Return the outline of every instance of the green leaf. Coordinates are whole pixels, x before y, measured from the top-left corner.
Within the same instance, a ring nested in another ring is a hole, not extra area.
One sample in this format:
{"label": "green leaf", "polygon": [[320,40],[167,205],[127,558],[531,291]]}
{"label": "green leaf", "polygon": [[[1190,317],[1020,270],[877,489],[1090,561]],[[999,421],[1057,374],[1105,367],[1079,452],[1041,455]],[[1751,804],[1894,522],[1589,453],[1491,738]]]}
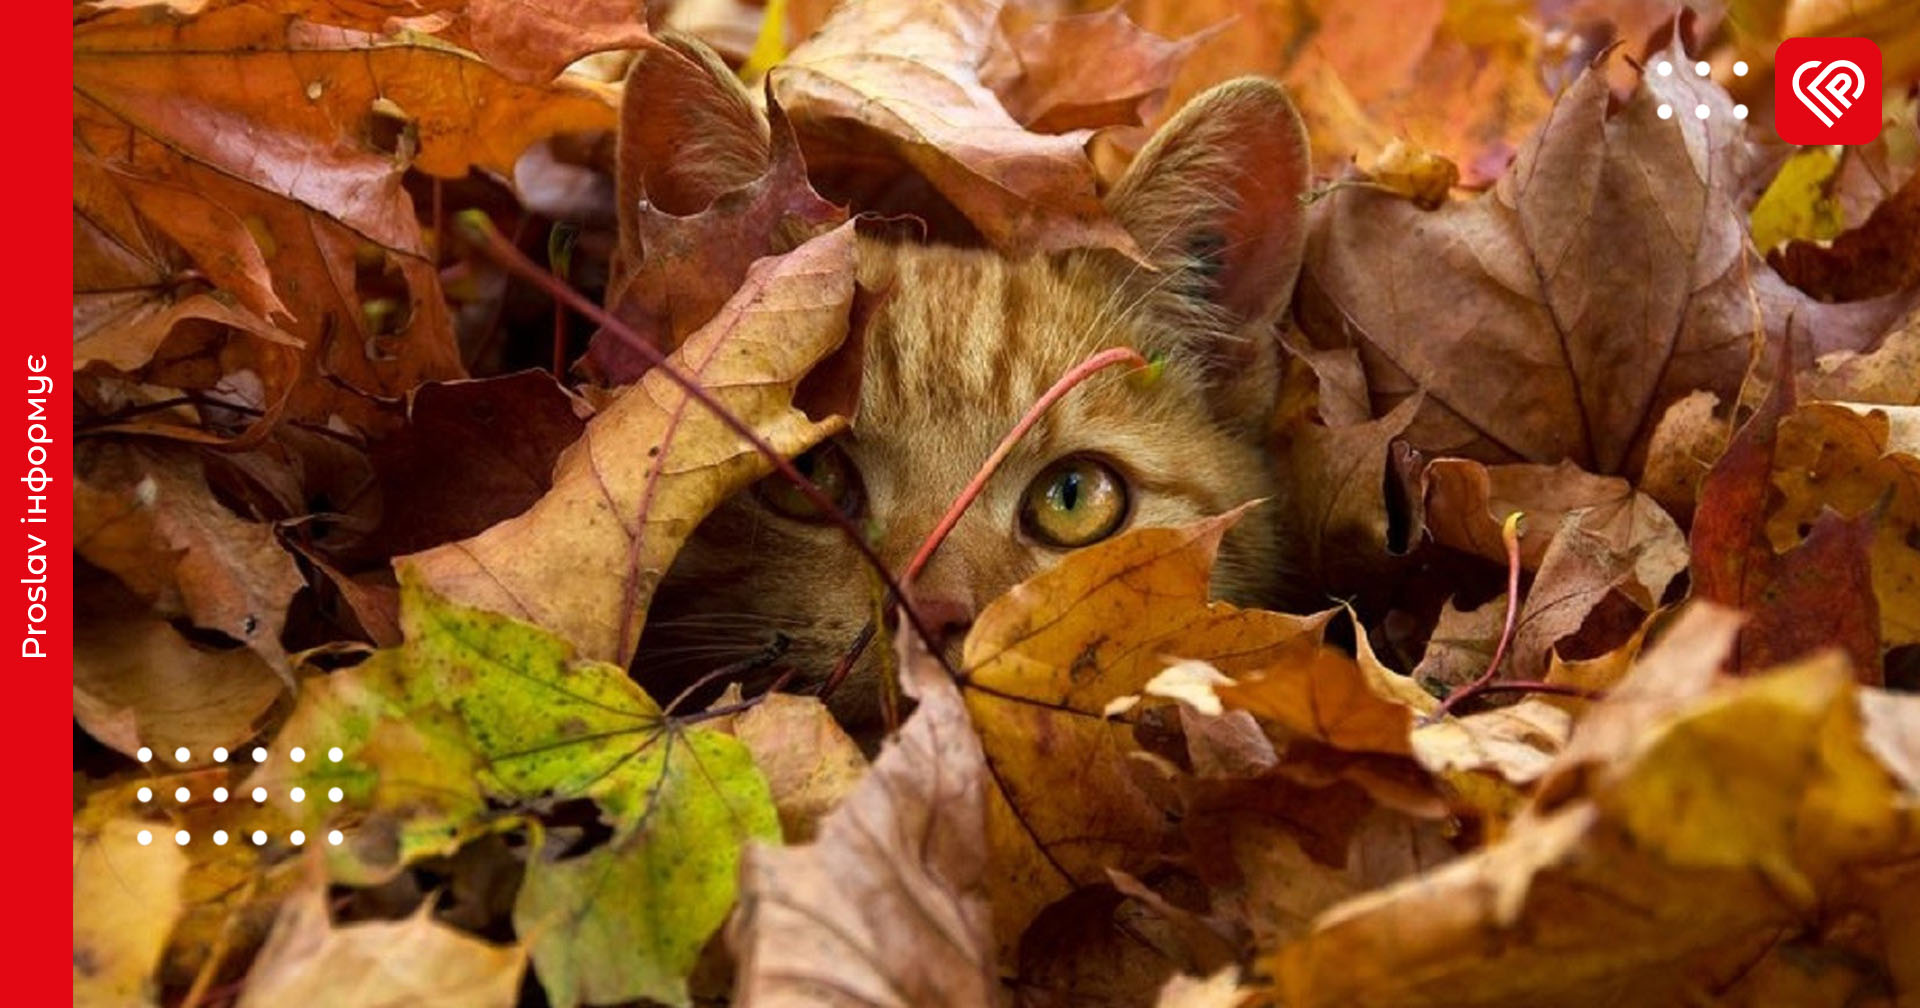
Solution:
{"label": "green leaf", "polygon": [[[686,974],[735,901],[740,853],[747,839],[778,840],[779,828],[771,794],[745,747],[728,735],[676,723],[616,665],[576,658],[571,644],[535,626],[444,600],[401,566],[401,646],[378,652],[362,665],[309,681],[256,781],[321,831],[346,824],[347,842],[328,851],[337,879],[364,884],[378,881],[419,857],[452,851],[477,835],[526,821],[533,827],[535,851],[515,907],[515,923],[556,1006],[650,999],[686,1003]],[[554,802],[591,799],[613,834],[606,844],[565,858],[548,849],[533,811]],[[288,781],[305,789],[306,801],[291,803]],[[319,800],[334,786],[343,792],[340,804]]]}
{"label": "green leaf", "polygon": [[777,843],[780,831],[769,791],[742,743],[717,731],[662,731],[621,770],[647,799],[638,816],[608,845],[583,856],[530,864],[513,913],[517,932],[534,937],[534,962],[554,1004],[604,1003],[642,997],[672,1004],[688,1004],[685,980],[707,939],[724,920],[736,897],[739,862],[748,837]]}

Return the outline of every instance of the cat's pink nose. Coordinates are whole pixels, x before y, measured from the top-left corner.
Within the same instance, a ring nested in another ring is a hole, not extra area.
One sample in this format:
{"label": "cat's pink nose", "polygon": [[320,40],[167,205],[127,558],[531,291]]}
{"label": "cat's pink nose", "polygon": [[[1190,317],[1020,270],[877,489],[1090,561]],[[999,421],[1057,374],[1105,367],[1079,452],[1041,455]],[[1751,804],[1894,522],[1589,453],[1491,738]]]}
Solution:
{"label": "cat's pink nose", "polygon": [[963,637],[971,625],[975,613],[970,602],[951,597],[935,596],[914,599],[914,608],[926,630],[936,637],[932,644],[936,648],[956,642]]}

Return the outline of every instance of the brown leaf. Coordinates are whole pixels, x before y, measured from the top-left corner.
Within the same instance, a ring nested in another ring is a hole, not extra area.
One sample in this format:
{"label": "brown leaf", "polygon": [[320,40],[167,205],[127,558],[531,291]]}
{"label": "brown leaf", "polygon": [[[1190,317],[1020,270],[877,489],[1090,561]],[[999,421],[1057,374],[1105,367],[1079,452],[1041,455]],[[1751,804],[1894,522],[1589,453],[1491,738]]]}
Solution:
{"label": "brown leaf", "polygon": [[[1638,726],[1614,745],[1582,756],[1601,760],[1575,799],[1537,805],[1503,840],[1454,864],[1350,901],[1322,916],[1305,939],[1283,946],[1267,964],[1278,980],[1276,995],[1295,1005],[1436,1005],[1672,1003],[1687,990],[1730,984],[1770,954],[1796,956],[1797,949],[1774,947],[1821,895],[1820,917],[1845,913],[1843,880],[1866,866],[1914,857],[1913,816],[1863,743],[1853,690],[1843,664],[1831,655],[1708,694],[1680,688],[1656,697],[1638,688],[1595,706],[1594,717],[1616,703],[1635,709],[1617,724]],[[1691,667],[1711,678],[1712,654]],[[1659,690],[1658,677],[1649,666],[1641,683]],[[1852,968],[1869,977],[1879,966],[1868,961]]]}
{"label": "brown leaf", "polygon": [[861,171],[860,159],[882,158],[907,165],[952,204],[991,245],[1009,252],[1051,251],[1083,246],[1104,246],[1134,253],[1134,241],[1105,212],[1096,193],[1093,168],[1083,151],[1087,130],[1050,135],[1029,132],[1018,124],[979,76],[978,67],[991,40],[1003,0],[891,3],[880,0],[850,0],[769,76],[773,93],[793,117],[815,179],[834,178],[836,172]]}
{"label": "brown leaf", "polygon": [[382,493],[381,521],[359,550],[380,557],[416,551],[478,534],[497,523],[525,511],[550,489],[556,460],[585,430],[584,406],[544,371],[526,371],[484,379],[420,384],[407,395],[405,425],[372,443],[369,451]]}
{"label": "brown leaf", "polygon": [[1228,3],[1191,3],[1180,0],[1134,0],[1127,9],[1148,29],[1171,37],[1218,25],[1222,30],[1199,46],[1173,85],[1173,105],[1219,81],[1238,74],[1263,74],[1287,83],[1314,138],[1317,169],[1333,173],[1356,157],[1368,161],[1399,137],[1461,165],[1469,182],[1480,186],[1498,177],[1529,130],[1549,114],[1552,99],[1543,74],[1552,57],[1535,27],[1506,7],[1430,0],[1238,0]]}
{"label": "brown leaf", "polygon": [[1595,538],[1611,559],[1629,566],[1633,576],[1623,587],[1643,610],[1655,608],[1671,579],[1688,565],[1685,538],[1671,516],[1653,500],[1621,479],[1592,475],[1565,461],[1556,466],[1521,464],[1489,467],[1463,459],[1438,459],[1428,464],[1421,477],[1425,529],[1440,543],[1504,565],[1507,558],[1500,525],[1514,510],[1525,513],[1520,535],[1522,566],[1539,570],[1550,543],[1559,534],[1564,516],[1575,515],[1579,529]]}
{"label": "brown leaf", "polygon": [[268,524],[242,520],[217,501],[208,487],[201,462],[189,451],[94,441],[83,443],[76,459],[74,497],[74,543],[76,552],[93,565],[111,573],[163,617],[184,617],[197,627],[218,632],[250,649],[290,685],[292,672],[280,640],[289,600],[306,582]]}
{"label": "brown leaf", "polygon": [[1245,508],[1179,528],[1141,528],[1072,554],[989,605],[975,621],[963,647],[964,689],[996,786],[988,796],[988,827],[997,867],[991,882],[997,934],[1011,943],[1042,908],[1078,886],[1104,883],[1107,868],[1138,869],[1158,849],[1171,824],[1134,778],[1131,715],[1107,716],[1114,700],[1139,693],[1167,665],[1187,658],[1205,660],[1230,676],[1257,673],[1291,652],[1289,642],[1315,638],[1326,617],[1295,617],[1207,602],[1211,567],[1219,541]]}
{"label": "brown leaf", "polygon": [[[590,420],[582,437],[560,456],[551,489],[530,509],[471,538],[395,561],[416,568],[424,585],[455,601],[524,619],[564,636],[585,657],[623,664],[631,657],[651,594],[679,545],[712,505],[770,471],[772,466],[710,412],[661,373],[651,372]],[[844,420],[811,421],[788,404],[804,372],[844,339],[853,291],[853,233],[844,225],[780,257],[756,263],[745,285],[712,321],[677,350],[671,361],[779,450],[794,454],[840,429]]]}
{"label": "brown leaf", "polygon": [[1002,74],[982,73],[986,84],[998,94],[1007,111],[1027,128],[1044,134],[1117,126],[1137,126],[1157,113],[1182,62],[1211,32],[1201,32],[1173,42],[1140,27],[1118,6],[1090,13],[1069,16],[1028,26],[992,52],[1011,56]]}
{"label": "brown leaf", "polygon": [[526,964],[526,951],[520,944],[498,946],[464,934],[433,920],[431,898],[406,920],[364,922],[335,927],[329,920],[324,887],[312,886],[293,895],[283,905],[273,931],[249,971],[238,1004],[242,1008],[306,1004],[418,1005],[427,1008],[480,1008],[515,1005]]}
{"label": "brown leaf", "polygon": [[217,650],[194,644],[166,621],[143,613],[140,601],[113,584],[100,591],[83,589],[73,652],[74,718],[95,738],[129,757],[144,745],[165,753],[181,747],[202,755],[219,746],[233,748],[257,734],[266,711],[286,692],[286,684],[256,652],[240,648]]}
{"label": "brown leaf", "polygon": [[1377,420],[1334,426],[1301,421],[1282,433],[1278,451],[1288,469],[1282,520],[1291,540],[1300,546],[1296,559],[1306,583],[1324,586],[1329,595],[1358,590],[1390,559],[1396,544],[1390,542],[1391,508],[1387,494],[1389,445],[1404,432],[1420,407],[1418,401],[1408,401]]}
{"label": "brown leaf", "polygon": [[1920,174],[1915,175],[1898,191],[1879,205],[1862,225],[1839,235],[1830,243],[1796,241],[1768,254],[1768,262],[1790,283],[1822,301],[1855,301],[1911,289],[1920,283],[1920,184]]}
{"label": "brown leaf", "polygon": [[[467,22],[465,38],[489,65],[514,80],[532,84],[548,82],[577,60],[603,50],[640,48],[651,40],[645,23],[645,0],[544,0],[537,4],[516,0],[470,0],[463,12]],[[459,32],[449,32],[453,40],[462,40]]]}
{"label": "brown leaf", "polygon": [[813,844],[785,848],[751,845],[742,864],[740,904],[727,938],[740,963],[734,1000],[744,1006],[787,1005],[982,1006],[1001,1002],[985,888],[988,865],[984,803],[988,787],[981,749],[955,686],[925,651],[911,651],[901,662],[906,686],[920,704],[841,807],[826,817]]}
{"label": "brown leaf", "polygon": [[1435,700],[1408,679],[1381,666],[1361,634],[1358,659],[1306,635],[1288,641],[1266,657],[1262,668],[1215,689],[1225,704],[1282,726],[1292,733],[1347,751],[1411,756],[1410,735],[1417,717],[1433,710]]}
{"label": "brown leaf", "polygon": [[[1690,74],[1646,75],[1629,100],[1616,108],[1602,73],[1591,69],[1560,97],[1554,113],[1490,193],[1428,213],[1397,197],[1360,187],[1339,188],[1317,204],[1301,286],[1299,317],[1317,346],[1358,346],[1378,412],[1418,391],[1425,396],[1406,437],[1421,450],[1491,462],[1571,460],[1590,473],[1632,475],[1643,463],[1651,430],[1667,405],[1701,388],[1731,400],[1749,360],[1756,302],[1764,328],[1778,343],[1791,325],[1799,357],[1870,344],[1902,308],[1897,299],[1823,306],[1792,290],[1754,257],[1737,199],[1750,162],[1742,129],[1723,90]],[[1656,115],[1662,104],[1683,110],[1706,105],[1710,118]],[[1666,55],[1684,65],[1686,55],[1676,47]]]}
{"label": "brown leaf", "polygon": [[815,838],[820,822],[843,802],[864,778],[869,764],[859,748],[819,699],[774,693],[732,719],[731,732],[751,751],[755,766],[767,780],[781,822],[783,837],[790,844],[808,843]]}
{"label": "brown leaf", "polygon": [[1866,521],[1873,596],[1879,607],[1879,635],[1886,646],[1920,643],[1920,408],[1819,402],[1803,404],[1779,422],[1770,483],[1784,496],[1766,518],[1766,538],[1778,552],[1792,549],[1807,528],[1817,527],[1826,508]]}
{"label": "brown leaf", "polygon": [[1814,367],[1798,376],[1798,390],[1808,398],[1912,406],[1920,406],[1920,384],[1912,380],[1915,374],[1920,374],[1920,309],[1915,309],[1877,347],[1865,352],[1838,352],[1818,358]]}
{"label": "brown leaf", "polygon": [[1729,661],[1734,672],[1752,672],[1830,645],[1844,648],[1861,682],[1878,683],[1882,677],[1879,601],[1875,595],[1870,560],[1876,516],[1868,512],[1849,520],[1815,502],[1800,542],[1779,553],[1766,533],[1773,473],[1779,458],[1782,420],[1795,408],[1794,382],[1784,366],[1765,402],[1740,430],[1703,482],[1691,540],[1694,597],[1745,610],[1751,616]]}

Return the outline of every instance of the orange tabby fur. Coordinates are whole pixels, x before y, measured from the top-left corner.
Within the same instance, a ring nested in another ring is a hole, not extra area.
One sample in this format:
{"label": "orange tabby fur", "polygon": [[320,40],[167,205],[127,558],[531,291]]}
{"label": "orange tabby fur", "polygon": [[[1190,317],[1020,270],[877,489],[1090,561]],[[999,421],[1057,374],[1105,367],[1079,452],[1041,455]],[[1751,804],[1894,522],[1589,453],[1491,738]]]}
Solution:
{"label": "orange tabby fur", "polygon": [[[1300,193],[1306,174],[1305,138],[1284,95],[1270,82],[1232,81],[1197,100],[1163,129],[1108,200],[1110,210],[1136,236],[1151,268],[1106,249],[1013,259],[988,251],[860,239],[861,287],[885,292],[868,323],[858,411],[841,443],[865,486],[865,522],[881,556],[898,571],[1003,435],[1058,376],[1101,348],[1128,345],[1164,363],[1150,382],[1111,368],[1065,396],[1017,447],[915,582],[915,596],[949,634],[944,644],[955,658],[964,626],[978,608],[1064,555],[1026,535],[1017,517],[1023,492],[1044,465],[1069,454],[1095,452],[1125,476],[1133,502],[1124,528],[1185,523],[1279,493],[1265,437],[1277,387],[1277,348],[1270,329],[1289,297],[1300,254]],[[722,504],[691,537],[657,593],[635,669],[657,693],[777,644],[778,664],[813,682],[833,668],[877,610],[878,584],[835,527],[783,518],[749,491]],[[1214,574],[1215,594],[1239,604],[1271,603],[1284,585],[1281,533],[1257,511],[1228,535]],[[837,714],[857,722],[872,716],[892,647],[875,642],[832,701]]]}

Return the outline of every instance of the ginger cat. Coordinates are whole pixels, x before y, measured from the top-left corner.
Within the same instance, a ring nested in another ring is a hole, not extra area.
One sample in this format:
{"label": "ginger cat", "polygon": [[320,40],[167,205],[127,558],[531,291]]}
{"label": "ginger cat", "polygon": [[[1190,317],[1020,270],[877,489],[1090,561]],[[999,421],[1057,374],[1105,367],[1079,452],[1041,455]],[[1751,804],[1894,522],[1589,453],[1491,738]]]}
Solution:
{"label": "ginger cat", "polygon": [[[979,608],[1071,551],[1134,527],[1183,524],[1261,497],[1281,496],[1266,441],[1278,385],[1278,346],[1272,329],[1289,300],[1301,259],[1308,152],[1304,129],[1283,90],[1269,81],[1241,78],[1201,94],[1160,130],[1105,201],[1110,213],[1133,235],[1153,269],[1104,248],[1013,259],[991,251],[859,239],[859,283],[887,293],[868,322],[858,407],[849,431],[795,462],[872,537],[877,552],[898,572],[1001,438],[1044,390],[1079,361],[1104,348],[1127,345],[1165,365],[1156,381],[1129,380],[1121,367],[1099,374],[1061,399],[1016,449],[914,583],[916,605],[951,660]],[[657,591],[633,669],[661,700],[713,669],[741,662],[762,685],[779,669],[794,672],[789,689],[819,685],[875,614],[877,582],[839,532],[776,475],[720,505],[690,538]],[[1243,605],[1273,604],[1286,584],[1283,539],[1270,504],[1241,520],[1224,542],[1212,583],[1217,596]],[[882,634],[828,701],[844,722],[871,723],[894,652]]]}

